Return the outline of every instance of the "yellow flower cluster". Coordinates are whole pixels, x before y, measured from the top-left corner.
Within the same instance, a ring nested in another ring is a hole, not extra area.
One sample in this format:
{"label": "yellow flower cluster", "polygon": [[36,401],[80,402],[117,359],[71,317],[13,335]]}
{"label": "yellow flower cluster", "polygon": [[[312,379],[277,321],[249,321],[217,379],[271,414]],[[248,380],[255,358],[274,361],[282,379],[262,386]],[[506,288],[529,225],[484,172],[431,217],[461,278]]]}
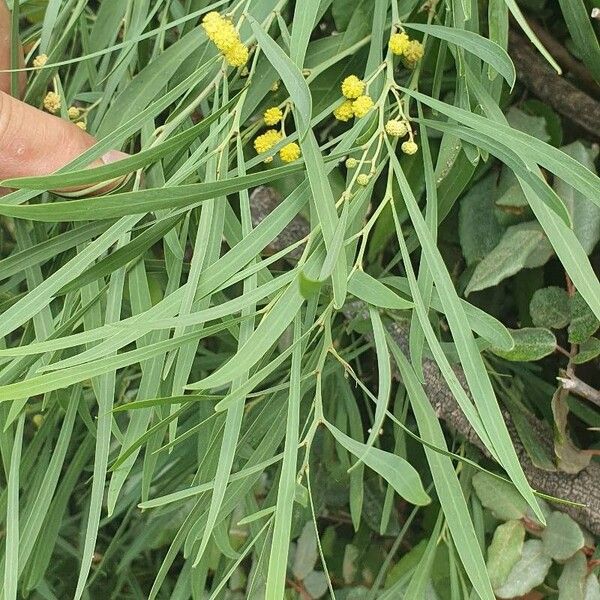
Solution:
{"label": "yellow flower cluster", "polygon": [[45,54],[39,54],[39,55],[35,57],[32,63],[34,68],[41,68],[46,65],[46,64],[48,60],[48,56]]}
{"label": "yellow flower cluster", "polygon": [[402,137],[408,133],[408,128],[405,122],[395,119],[389,119],[385,125],[385,129],[386,133],[392,137]]}
{"label": "yellow flower cluster", "polygon": [[359,175],[358,174],[357,181],[358,185],[362,186],[366,186],[368,185],[370,180],[370,176],[367,174],[363,173]]}
{"label": "yellow flower cluster", "polygon": [[353,118],[354,116],[353,102],[349,100],[346,100],[339,106],[333,111],[334,116],[337,120],[345,122]]}
{"label": "yellow flower cluster", "polygon": [[282,138],[282,134],[278,131],[274,129],[269,129],[264,133],[256,137],[254,141],[254,148],[259,155],[268,151],[276,145]]}
{"label": "yellow flower cluster", "polygon": [[419,60],[421,60],[424,54],[424,46],[417,40],[411,40],[405,32],[392,34],[389,41],[389,50],[395,55],[402,56],[404,64],[409,68],[414,68]]}
{"label": "yellow flower cluster", "polygon": [[43,107],[50,113],[54,114],[60,110],[61,106],[61,99],[60,95],[55,92],[51,91],[52,92],[48,92],[43,101]]}
{"label": "yellow flower cluster", "polygon": [[68,109],[67,113],[70,119],[74,120],[78,119],[80,115],[80,111],[78,107],[74,106],[72,106]]}
{"label": "yellow flower cluster", "polygon": [[360,118],[365,117],[374,105],[373,101],[370,96],[366,95],[360,95],[357,99],[353,101],[352,106],[355,117]]}
{"label": "yellow flower cluster", "polygon": [[337,120],[345,122],[348,121],[354,117],[359,118],[365,117],[374,105],[372,98],[368,95],[364,94],[366,87],[365,82],[360,79],[355,75],[350,75],[343,80],[341,87],[342,94],[347,99],[333,111],[333,115]]}
{"label": "yellow flower cluster", "polygon": [[413,141],[405,141],[401,146],[401,148],[402,152],[408,155],[414,155],[418,150],[418,145]]}
{"label": "yellow flower cluster", "polygon": [[[270,129],[255,138],[254,143],[255,150],[258,154],[262,154],[270,150],[284,138],[281,132],[274,129]],[[280,148],[279,155],[282,161],[286,163],[292,162],[298,159],[301,155],[301,150],[298,144],[294,142],[291,142]],[[268,163],[272,161],[272,157],[268,157],[264,160]]]}
{"label": "yellow flower cluster", "polygon": [[287,163],[292,162],[298,159],[301,155],[301,151],[299,146],[296,142],[292,142],[282,147],[279,154],[282,161]]}
{"label": "yellow flower cluster", "polygon": [[342,93],[345,98],[352,99],[356,99],[364,93],[365,87],[365,83],[355,75],[350,75],[343,80],[341,87]]}
{"label": "yellow flower cluster", "polygon": [[217,12],[213,11],[205,15],[203,19],[202,26],[208,37],[216,46],[231,66],[240,67],[247,63],[249,55],[248,48],[241,41],[238,33],[230,19],[223,17]]}
{"label": "yellow flower cluster", "polygon": [[400,56],[404,54],[408,47],[410,42],[409,37],[406,33],[402,32],[403,33],[395,33],[391,35],[389,42],[389,48],[392,53],[396,55]]}
{"label": "yellow flower cluster", "polygon": [[283,117],[283,111],[278,107],[272,107],[267,109],[264,113],[263,117],[264,121],[267,126],[271,126],[275,125],[281,121]]}

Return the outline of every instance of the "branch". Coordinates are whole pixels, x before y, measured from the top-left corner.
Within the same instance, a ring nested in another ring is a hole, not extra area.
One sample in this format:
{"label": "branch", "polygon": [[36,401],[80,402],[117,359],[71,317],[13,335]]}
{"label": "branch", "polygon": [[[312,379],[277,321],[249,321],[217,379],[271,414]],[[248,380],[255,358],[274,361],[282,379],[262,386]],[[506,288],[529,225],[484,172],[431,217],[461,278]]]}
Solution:
{"label": "branch", "polygon": [[[534,465],[520,439],[508,411],[504,410],[503,416],[523,470],[532,487],[550,496],[584,505],[582,508],[557,503],[556,508],[565,512],[596,535],[600,535],[600,465],[593,462],[585,469],[576,474],[570,474],[560,471],[545,471]],[[478,447],[489,456],[486,449],[460,408],[435,362],[426,358],[423,363],[426,394],[436,413],[453,430]],[[261,187],[254,190],[250,198],[253,226],[257,225],[278,205],[279,197],[272,188]],[[310,234],[310,225],[298,214],[271,244],[271,250],[280,251]],[[553,432],[549,425],[528,414],[528,420],[538,439],[545,440],[549,455],[554,456]],[[394,322],[386,325],[387,330],[402,350],[407,352],[408,342],[408,329]],[[364,311],[364,305],[361,301],[344,305],[343,314],[350,320]],[[458,365],[454,370],[465,391],[469,393],[464,371]],[[398,378],[398,371],[393,364],[394,374]],[[372,341],[372,335],[366,334],[367,338]]]}
{"label": "branch", "polygon": [[523,84],[528,89],[541,100],[552,106],[555,110],[596,137],[600,137],[600,103],[595,100],[564,78],[557,75],[554,71],[530,44],[523,37],[511,30],[509,37],[510,53],[516,68],[518,78]]}
{"label": "branch", "polygon": [[592,387],[573,374],[567,374],[567,377],[559,377],[557,378],[564,389],[589,401],[600,407],[600,391]]}

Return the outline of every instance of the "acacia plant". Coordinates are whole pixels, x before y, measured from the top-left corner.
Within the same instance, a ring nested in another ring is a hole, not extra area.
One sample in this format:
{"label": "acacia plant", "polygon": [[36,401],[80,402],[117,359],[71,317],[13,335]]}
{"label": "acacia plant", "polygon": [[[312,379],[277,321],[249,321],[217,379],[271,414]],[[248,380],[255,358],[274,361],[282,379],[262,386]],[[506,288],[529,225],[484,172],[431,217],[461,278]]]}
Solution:
{"label": "acacia plant", "polygon": [[[0,198],[0,518],[2,598],[269,599],[388,599],[600,598],[593,555],[600,528],[600,470],[593,459],[598,418],[599,285],[600,185],[596,172],[598,124],[580,106],[597,107],[600,49],[589,2],[578,0],[208,0],[25,0],[7,2],[12,12],[13,73],[27,73],[24,101],[84,127],[99,141],[58,173],[1,182],[14,191]],[[86,168],[109,149],[123,149],[130,157],[102,167]],[[110,194],[94,194],[107,180],[120,182]],[[23,67],[16,60],[19,37],[26,55]]]}

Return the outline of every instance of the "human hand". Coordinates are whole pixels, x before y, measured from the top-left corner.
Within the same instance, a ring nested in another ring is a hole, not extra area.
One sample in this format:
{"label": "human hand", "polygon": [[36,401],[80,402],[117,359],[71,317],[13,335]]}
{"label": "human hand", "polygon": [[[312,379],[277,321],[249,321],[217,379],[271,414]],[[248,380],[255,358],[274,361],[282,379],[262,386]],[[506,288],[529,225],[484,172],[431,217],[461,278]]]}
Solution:
{"label": "human hand", "polygon": [[[47,175],[65,166],[96,143],[93,137],[72,123],[33,107],[10,95],[10,73],[0,73],[0,180],[18,177]],[[10,14],[4,0],[0,0],[0,71],[10,69]],[[122,152],[112,150],[88,166],[95,167],[118,161],[128,155]],[[95,191],[96,194],[109,192],[122,182],[121,178]],[[5,188],[0,188],[0,196],[10,192]],[[21,91],[25,84],[25,78],[21,77]]]}

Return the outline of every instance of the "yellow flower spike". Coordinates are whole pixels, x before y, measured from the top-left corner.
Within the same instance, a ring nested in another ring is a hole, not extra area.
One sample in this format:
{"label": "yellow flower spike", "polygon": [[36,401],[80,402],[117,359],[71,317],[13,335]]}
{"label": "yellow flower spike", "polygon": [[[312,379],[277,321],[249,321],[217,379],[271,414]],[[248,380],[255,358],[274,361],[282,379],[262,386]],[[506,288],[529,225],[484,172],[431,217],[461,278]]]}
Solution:
{"label": "yellow flower spike", "polygon": [[357,180],[358,185],[362,186],[366,186],[368,185],[370,180],[370,176],[367,174],[362,174],[358,175]]}
{"label": "yellow flower spike", "polygon": [[46,110],[51,113],[54,114],[60,110],[61,106],[61,99],[60,95],[56,93],[51,91],[52,92],[48,92],[43,101],[43,105]]}
{"label": "yellow flower spike", "polygon": [[401,146],[401,148],[402,152],[408,155],[414,155],[418,150],[418,145],[413,141],[405,141]]}
{"label": "yellow flower spike", "polygon": [[407,48],[404,53],[404,58],[405,62],[410,68],[414,68],[417,62],[423,58],[424,52],[424,47],[419,41],[415,40],[411,40],[409,43]]}
{"label": "yellow flower spike", "polygon": [[395,33],[390,37],[389,44],[389,48],[391,52],[395,55],[403,55],[406,51],[409,46],[410,42],[408,35],[405,33]]}
{"label": "yellow flower spike", "polygon": [[260,154],[268,151],[274,146],[282,139],[282,135],[278,130],[271,129],[255,138],[254,143],[254,147],[257,153]]}
{"label": "yellow flower spike", "polygon": [[387,134],[393,137],[402,137],[407,134],[408,128],[405,122],[396,119],[392,119],[387,121],[385,125],[385,130]]}
{"label": "yellow flower spike", "polygon": [[229,50],[224,54],[225,58],[230,66],[237,67],[241,67],[245,65],[248,61],[249,55],[249,51],[247,47],[239,41]]}
{"label": "yellow flower spike", "polygon": [[263,118],[266,125],[271,126],[275,125],[281,121],[283,117],[283,111],[278,107],[272,107],[267,109],[264,113]]}
{"label": "yellow flower spike", "polygon": [[352,107],[355,117],[361,118],[367,115],[374,105],[373,101],[370,96],[366,95],[362,95],[352,102]]}
{"label": "yellow flower spike", "polygon": [[70,106],[67,112],[70,119],[75,120],[79,118],[80,114],[80,110],[79,108],[75,106]]}
{"label": "yellow flower spike", "polygon": [[346,168],[351,169],[353,169],[357,167],[358,163],[357,159],[350,157],[345,162],[345,164]]}
{"label": "yellow flower spike", "polygon": [[295,142],[291,142],[283,147],[279,152],[281,160],[286,163],[292,162],[296,160],[300,157],[301,153],[299,145]]}
{"label": "yellow flower spike", "polygon": [[345,98],[352,99],[356,99],[364,93],[365,87],[365,83],[355,75],[350,75],[343,80],[341,87],[342,93]]}
{"label": "yellow flower spike", "polygon": [[204,16],[202,26],[207,36],[217,47],[224,55],[230,65],[238,67],[243,65],[247,62],[248,56],[248,49],[242,44],[237,31],[233,23],[228,19],[213,11]]}
{"label": "yellow flower spike", "polygon": [[333,115],[337,120],[345,122],[348,121],[354,117],[354,113],[353,102],[349,100],[346,100],[338,107],[333,111]]}
{"label": "yellow flower spike", "polygon": [[39,55],[35,57],[32,63],[34,68],[40,68],[46,65],[48,61],[48,56],[45,54],[39,54]]}

